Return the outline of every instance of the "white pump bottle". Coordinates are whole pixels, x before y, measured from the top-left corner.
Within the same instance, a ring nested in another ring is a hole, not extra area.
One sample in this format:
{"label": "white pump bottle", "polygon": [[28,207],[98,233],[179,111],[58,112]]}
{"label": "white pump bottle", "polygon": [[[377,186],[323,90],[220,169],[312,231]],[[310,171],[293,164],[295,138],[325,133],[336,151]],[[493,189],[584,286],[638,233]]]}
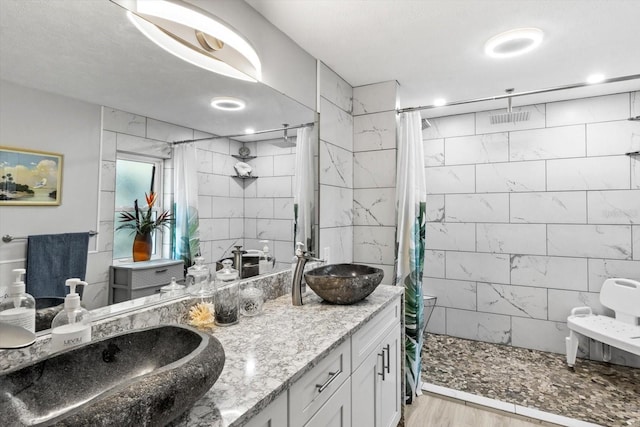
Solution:
{"label": "white pump bottle", "polygon": [[91,324],[89,312],[80,306],[80,297],[76,290],[76,285],[87,285],[87,283],[77,278],[66,279],[65,285],[70,287],[70,292],[65,298],[64,309],[57,314],[54,318],[51,325],[52,329],[51,334],[51,348],[52,352],[56,352],[87,343],[91,341]]}
{"label": "white pump bottle", "polygon": [[33,333],[35,332],[35,317],[36,313],[35,304],[35,299],[29,294],[25,292],[25,284],[22,277],[27,271],[24,269],[13,269],[13,273],[17,275],[14,283],[8,287],[7,297],[0,304],[0,322],[7,323],[12,325],[21,327]]}

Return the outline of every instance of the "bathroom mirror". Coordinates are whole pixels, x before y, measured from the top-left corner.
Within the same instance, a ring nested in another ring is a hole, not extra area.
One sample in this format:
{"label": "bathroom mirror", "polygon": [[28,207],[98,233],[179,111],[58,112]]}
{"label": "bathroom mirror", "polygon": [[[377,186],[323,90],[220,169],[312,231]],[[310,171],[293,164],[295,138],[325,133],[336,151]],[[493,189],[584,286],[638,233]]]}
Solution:
{"label": "bathroom mirror", "polygon": [[[2,36],[0,40],[0,79],[25,90],[37,104],[39,91],[85,102],[97,108],[113,109],[160,123],[169,133],[176,128],[194,129],[193,139],[210,135],[240,135],[248,128],[260,131],[316,122],[316,112],[265,84],[240,81],[203,70],[178,59],[158,48],[134,28],[120,7],[109,1],[3,0],[1,18]],[[295,130],[290,130],[286,138],[283,131],[232,138],[228,159],[222,166],[228,183],[255,192],[255,187],[267,181],[233,182],[233,165],[239,160],[230,156],[240,154],[239,147],[245,146],[255,156],[255,175],[282,178],[277,167],[285,167],[290,174],[295,151]],[[277,227],[257,208],[246,216],[233,211],[236,222],[256,228],[263,218],[263,228],[245,241],[237,242],[249,249],[260,249],[259,240],[268,239],[281,268],[289,267],[293,251],[292,224],[278,223]],[[101,254],[99,262],[90,256],[92,273],[108,281],[108,269],[111,262],[103,245],[92,242],[89,250]],[[56,226],[49,229],[35,229],[24,223],[19,228],[0,225],[0,234],[22,235],[65,232],[63,221],[57,221]],[[246,102],[246,109],[237,112],[218,111],[209,107],[212,98],[221,96],[239,98]],[[92,177],[103,190],[110,187],[111,175],[98,151],[96,160],[91,159],[96,169],[103,168],[100,178]],[[283,180],[274,179],[271,183],[283,209],[289,204],[293,215],[293,194],[279,192]],[[15,242],[6,245],[0,253],[2,261],[15,260],[25,243]],[[67,152],[73,149],[68,141],[52,141],[47,148],[53,152]],[[203,208],[200,222],[206,226],[219,222],[210,208]],[[100,217],[92,223],[101,226],[111,212],[100,197]],[[215,262],[219,254],[211,249],[216,236],[205,242],[204,255],[211,255],[210,263]],[[225,190],[219,195],[211,189],[205,197],[215,197],[218,206],[224,205]],[[281,159],[260,160],[261,152],[283,154]],[[279,237],[273,234],[275,229],[286,230],[288,235]],[[224,247],[231,249],[232,239],[225,238]],[[51,123],[42,122],[31,125],[46,127]],[[98,147],[105,141],[90,141]],[[183,139],[180,134],[167,140]],[[314,142],[318,142],[316,124]],[[27,143],[16,139],[12,144]],[[266,208],[276,209],[267,201]],[[318,171],[316,166],[316,198]],[[86,189],[94,193],[95,187]]]}

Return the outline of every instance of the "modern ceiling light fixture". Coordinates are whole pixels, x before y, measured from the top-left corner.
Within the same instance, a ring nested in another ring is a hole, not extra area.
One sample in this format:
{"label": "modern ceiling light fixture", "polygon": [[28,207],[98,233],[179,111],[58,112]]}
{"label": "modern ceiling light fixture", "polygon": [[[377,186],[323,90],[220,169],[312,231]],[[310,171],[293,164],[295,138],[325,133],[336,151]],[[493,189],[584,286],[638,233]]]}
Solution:
{"label": "modern ceiling light fixture", "polygon": [[229,97],[216,97],[212,99],[211,104],[212,107],[220,110],[229,111],[237,111],[241,110],[245,108],[246,104],[243,100],[237,98]]}
{"label": "modern ceiling light fixture", "polygon": [[433,105],[436,106],[442,106],[446,105],[447,102],[446,99],[442,98],[436,98],[435,100],[434,98]]}
{"label": "modern ceiling light fixture", "polygon": [[126,9],[128,18],[140,32],[161,48],[183,60],[201,68],[230,77],[253,82],[261,80],[261,62],[253,47],[241,36],[229,26],[206,12],[182,1],[176,0],[110,0]]}
{"label": "modern ceiling light fixture", "polygon": [[589,84],[595,84],[603,82],[605,80],[605,76],[603,74],[599,73],[594,73],[596,74],[592,74],[587,77],[586,82]]}
{"label": "modern ceiling light fixture", "polygon": [[538,47],[542,42],[544,35],[543,31],[537,28],[518,28],[501,33],[491,38],[485,43],[484,50],[488,56],[496,58],[504,58],[517,56],[531,51]]}

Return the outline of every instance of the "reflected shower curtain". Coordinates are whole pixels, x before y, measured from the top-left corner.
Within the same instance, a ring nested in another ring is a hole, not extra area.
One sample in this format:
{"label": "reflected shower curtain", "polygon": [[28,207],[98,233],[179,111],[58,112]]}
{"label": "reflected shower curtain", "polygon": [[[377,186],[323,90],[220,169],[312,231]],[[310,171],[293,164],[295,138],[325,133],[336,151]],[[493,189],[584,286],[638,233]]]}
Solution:
{"label": "reflected shower curtain", "polygon": [[421,134],[421,118],[419,112],[409,112],[400,114],[400,131],[397,156],[396,207],[397,219],[396,242],[395,285],[405,287],[405,366],[406,402],[411,403],[415,394],[420,394],[421,353],[425,323],[422,293],[422,280],[425,243],[425,225],[426,187],[423,148]]}
{"label": "reflected shower curtain", "polygon": [[314,212],[314,157],[311,136],[312,132],[312,128],[308,127],[304,127],[297,130],[296,149],[296,157],[294,183],[295,192],[294,195],[294,249],[296,242],[302,242],[305,246],[305,250],[309,251],[313,250],[313,234],[312,223]]}
{"label": "reflected shower curtain", "polygon": [[174,205],[174,216],[175,220],[172,247],[172,259],[183,259],[186,268],[193,264],[193,260],[199,253],[199,228],[198,205],[198,187],[196,153],[195,143],[186,143],[173,146],[174,177],[173,181]]}

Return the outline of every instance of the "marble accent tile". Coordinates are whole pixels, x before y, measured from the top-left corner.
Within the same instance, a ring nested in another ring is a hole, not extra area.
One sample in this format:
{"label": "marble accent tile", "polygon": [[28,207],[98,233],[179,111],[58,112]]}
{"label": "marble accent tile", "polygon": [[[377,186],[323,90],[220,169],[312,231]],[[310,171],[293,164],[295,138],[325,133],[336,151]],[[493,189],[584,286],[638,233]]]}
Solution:
{"label": "marble accent tile", "polygon": [[476,166],[476,184],[477,192],[512,192],[535,191],[545,191],[545,161],[528,161],[526,162],[503,163],[489,164],[480,164]]}
{"label": "marble accent tile", "polygon": [[630,92],[630,108],[631,112],[630,117],[634,117],[640,115],[640,91]]}
{"label": "marble accent tile", "polygon": [[348,263],[353,262],[353,227],[337,227],[333,228],[320,228],[320,241],[323,248],[328,247],[330,248],[331,263]]}
{"label": "marble accent tile", "polygon": [[[115,201],[115,192],[100,191],[99,216],[99,221],[114,221]],[[4,245],[7,246],[13,246],[11,245]]]}
{"label": "marble accent tile", "polygon": [[[204,173],[214,173],[213,160],[213,152],[206,150],[196,149],[196,153],[197,171]],[[221,174],[225,171],[218,169],[214,171],[219,174]],[[230,157],[227,155],[221,155],[219,156]]]}
{"label": "marble accent tile", "polygon": [[320,204],[320,226],[324,228],[331,227],[336,227],[349,226],[354,224],[354,209],[355,203],[354,198],[355,194],[354,190],[330,186],[324,186],[320,194],[321,199]]}
{"label": "marble accent tile", "polygon": [[592,190],[625,189],[630,188],[630,165],[628,156],[612,156],[608,157],[599,157],[551,160],[547,161],[547,190],[551,191],[574,190]]}
{"label": "marble accent tile", "polygon": [[440,195],[434,194],[428,194],[426,197],[426,211],[425,213],[427,222],[443,222],[445,219],[445,195],[441,194]]}
{"label": "marble accent tile", "polygon": [[471,252],[456,252],[448,251],[445,256],[446,268],[446,277],[450,279],[479,281],[497,283],[509,283],[510,265],[509,256],[502,254],[479,253]]}
{"label": "marble accent tile", "polygon": [[233,178],[225,176],[225,177],[228,182],[227,184],[229,188],[228,196],[242,198],[242,197],[253,198],[257,197],[257,180],[245,180]]}
{"label": "marble accent tile", "polygon": [[354,153],[353,158],[354,188],[372,188],[395,187],[396,171],[396,149],[392,150],[384,150]]}
{"label": "marble accent tile", "polygon": [[548,255],[619,259],[631,259],[631,227],[623,225],[561,225],[549,224],[547,228],[548,248]]}
{"label": "marble accent tile", "polygon": [[476,250],[480,252],[507,253],[511,253],[537,255],[546,255],[546,224],[487,224],[477,223],[477,243]]}
{"label": "marble accent tile", "polygon": [[90,289],[92,284],[109,282],[109,269],[103,267],[113,264],[112,252],[108,251],[104,252],[93,252],[88,254],[86,275],[85,279],[91,285],[86,288]]}
{"label": "marble accent tile", "polygon": [[294,198],[274,198],[274,218],[281,219],[293,219],[294,215]]}
{"label": "marble accent tile", "polygon": [[576,307],[588,306],[597,314],[605,314],[610,315],[612,312],[600,304],[599,297],[599,293],[585,292],[581,292],[562,290],[548,289],[549,320],[561,322],[566,322],[567,318],[571,313],[571,310]]}
{"label": "marble accent tile", "polygon": [[349,188],[353,188],[353,154],[349,151],[343,149],[337,146],[321,141],[320,148],[320,171],[319,178],[321,184],[331,185]]}
{"label": "marble accent tile", "polygon": [[353,88],[353,116],[357,115],[368,114],[377,112],[395,110],[397,102],[397,89],[398,83],[393,80]]}
{"label": "marble accent tile", "polygon": [[515,131],[519,130],[541,128],[545,128],[545,114],[546,108],[545,104],[535,104],[537,105],[516,106],[512,107],[514,112],[521,111],[530,111],[529,119],[527,121],[500,123],[502,124],[491,124],[490,117],[492,115],[506,113],[506,108],[475,113],[476,115],[476,133],[481,134],[495,132]]}
{"label": "marble accent tile", "polygon": [[[198,195],[198,214],[199,218],[213,218],[213,196],[206,196]],[[224,206],[224,203],[219,202],[220,206]],[[221,198],[223,201],[227,199]]]}
{"label": "marble accent tile", "polygon": [[[200,149],[206,150],[223,154],[237,154],[237,148],[232,152],[230,148],[230,140],[227,138],[217,138],[215,139],[200,141],[196,142],[196,147]],[[194,131],[194,139],[207,137],[212,136],[209,134],[204,134],[198,131]],[[255,153],[255,149],[252,148],[252,153]]]}
{"label": "marble accent tile", "polygon": [[640,190],[620,190],[616,191],[589,191],[587,199],[588,219],[588,223],[593,224],[640,224]]}
{"label": "marble accent tile", "polygon": [[436,306],[433,311],[429,320],[426,326],[427,333],[442,334],[446,334],[446,310],[444,307],[440,307]]}
{"label": "marble accent tile", "polygon": [[476,181],[475,178],[475,166],[471,165],[463,166],[426,167],[425,171],[425,177],[427,190],[427,194],[452,193],[471,193],[475,192]]}
{"label": "marble accent tile", "polygon": [[116,171],[116,162],[110,161],[102,161],[100,171],[100,191],[115,191]]}
{"label": "marble accent tile", "polygon": [[426,223],[426,238],[425,245],[426,249],[452,250],[467,251],[474,251],[476,244],[476,235],[475,224],[471,223],[436,223]]}
{"label": "marble accent tile", "polygon": [[[251,149],[253,154],[259,157],[282,155],[290,154],[295,152],[293,145],[285,144],[283,146],[283,141],[281,137],[268,140],[262,140],[258,143],[255,144],[255,150]],[[233,148],[234,141],[232,140],[230,149],[232,154],[237,153],[239,148]]]}
{"label": "marble accent tile", "polygon": [[293,220],[267,219],[257,219],[256,223],[257,231],[256,239],[279,240],[288,240],[293,234]]}
{"label": "marble accent tile", "polygon": [[353,148],[354,152],[375,150],[390,149],[396,148],[396,129],[397,123],[395,111],[389,111],[378,113],[353,117]]}
{"label": "marble accent tile", "polygon": [[634,189],[640,189],[640,158],[639,160],[637,156],[635,156],[631,158],[631,188]]}
{"label": "marble accent tile", "polygon": [[[381,188],[379,189],[359,189],[353,190],[353,225],[377,225],[396,226],[395,197],[395,188]],[[340,199],[332,198],[330,194],[327,201],[331,200],[329,209],[335,209],[335,201]]]}
{"label": "marble accent tile", "polygon": [[627,119],[629,112],[629,93],[619,94],[548,103],[546,107],[546,126],[551,127],[575,124],[598,122]]}
{"label": "marble accent tile", "polygon": [[[113,220],[108,221],[100,221],[99,226],[99,233],[97,237],[97,245],[96,250],[99,252],[105,252],[113,250],[113,246],[114,224]],[[0,295],[4,295],[1,293],[0,291]]]}
{"label": "marble accent tile", "polygon": [[102,135],[101,160],[104,161],[109,161],[116,162],[117,142],[117,133],[103,130]]}
{"label": "marble accent tile", "polygon": [[440,139],[426,140],[423,141],[423,148],[425,163],[426,167],[440,166],[444,166],[444,139]]}
{"label": "marble accent tile", "polygon": [[291,154],[287,155],[278,155],[273,157],[273,176],[291,176],[295,174],[295,154]]}
{"label": "marble accent tile", "polygon": [[524,193],[512,193],[510,196],[509,211],[510,217],[510,222],[519,223],[577,223],[582,224],[586,223],[587,216],[586,197],[586,192],[582,191],[574,191],[570,192],[546,192]]}
{"label": "marble accent tile", "polygon": [[447,222],[509,222],[509,194],[504,193],[502,194],[461,194],[463,195],[449,194],[445,195],[445,218]]}
{"label": "marble accent tile", "polygon": [[475,135],[475,113],[468,113],[470,114],[465,114],[428,119],[432,126],[422,131],[422,139],[429,139],[444,138],[471,135]]}
{"label": "marble accent tile", "polygon": [[229,177],[225,176],[202,173],[198,173],[198,189],[199,195],[210,196],[229,197]]}
{"label": "marble accent tile", "polygon": [[547,291],[541,288],[505,285],[479,282],[477,285],[477,311],[486,312],[514,316],[527,317],[546,320],[547,316]]}
{"label": "marble accent tile", "polygon": [[383,269],[383,278],[380,284],[385,285],[393,286],[395,281],[394,272],[394,265],[376,264],[366,264],[373,267]]}
{"label": "marble accent tile", "polygon": [[611,278],[627,278],[640,281],[640,262],[636,261],[628,261],[601,259],[589,259],[588,262],[589,283],[588,292],[595,292],[599,293],[605,280]]}
{"label": "marble accent tile", "polygon": [[231,209],[224,213],[230,213],[225,217],[238,217],[263,218],[273,218],[274,206],[274,198],[248,198],[244,199],[244,216],[241,209],[243,199],[237,199],[231,199],[235,201],[234,205],[234,209],[238,209],[234,215]]}
{"label": "marble accent tile", "polygon": [[148,118],[147,121],[147,138],[168,142],[193,139],[193,130],[188,128],[157,120]]}
{"label": "marble accent tile", "polygon": [[351,112],[352,108],[353,88],[337,74],[323,63],[321,63],[319,76],[320,82],[320,95],[347,112]]}
{"label": "marble accent tile", "polygon": [[623,154],[627,152],[640,150],[640,123],[631,121],[626,120],[622,121],[587,124],[587,156],[595,156],[618,155]]}
{"label": "marble accent tile", "polygon": [[387,227],[353,226],[353,258],[354,262],[393,265],[395,258],[395,227]]}
{"label": "marble accent tile", "polygon": [[206,218],[199,221],[200,233],[201,240],[220,240],[229,239],[230,237],[229,226],[230,228],[229,219],[225,218],[207,219]]}
{"label": "marble accent tile", "polygon": [[423,279],[423,293],[427,295],[437,296],[437,305],[442,307],[463,309],[466,310],[476,310],[476,282],[431,278],[427,277]]}
{"label": "marble accent tile", "polygon": [[171,147],[167,143],[155,140],[149,139],[118,133],[117,136],[117,150],[126,152],[143,154],[166,159],[171,158],[172,154]]}
{"label": "marble accent tile", "polygon": [[[234,238],[243,238],[247,239],[251,238],[253,239],[257,239],[258,233],[257,223],[257,219],[253,218],[244,218],[240,221],[243,221],[242,226],[240,230],[240,234],[234,234],[229,237]],[[263,239],[267,239],[266,237]]]}
{"label": "marble accent tile", "polygon": [[511,343],[511,317],[502,315],[455,309],[446,309],[446,321],[447,335],[492,343],[507,344]]}
{"label": "marble accent tile", "polygon": [[510,259],[511,271],[511,283],[516,285],[584,291],[588,290],[587,279],[587,258],[554,257],[521,255],[511,255]]}
{"label": "marble accent tile", "polygon": [[585,157],[585,125],[576,125],[574,126],[564,126],[560,127],[511,132],[509,135],[510,161],[552,159],[576,157]]}
{"label": "marble accent tile", "polygon": [[513,316],[512,318],[512,339],[511,343],[513,346],[558,353],[563,353],[566,351],[565,344],[565,337],[568,336],[568,330],[566,326],[566,316],[563,322],[557,322]]}
{"label": "marble accent tile", "polygon": [[108,305],[108,292],[109,282],[102,282],[100,283],[93,283],[87,287],[82,296],[82,302],[84,307],[89,310],[97,309]]}
{"label": "marble accent tile", "polygon": [[425,249],[424,269],[423,274],[426,277],[445,278],[445,252],[435,250]]}
{"label": "marble accent tile", "polygon": [[323,98],[320,98],[320,110],[321,114],[320,125],[320,134],[323,141],[332,143],[346,150],[353,151],[353,119],[351,115]]}
{"label": "marble accent tile", "polygon": [[[253,169],[253,174],[261,177],[271,177],[278,174],[274,174],[274,158],[277,156],[263,156],[265,157],[260,157],[246,161]],[[240,161],[230,156],[220,156],[213,172],[220,173],[235,174],[234,165]]]}
{"label": "marble accent tile", "polygon": [[633,259],[636,260],[640,260],[640,226],[632,226],[632,239],[633,255]]}
{"label": "marble accent tile", "polygon": [[135,136],[144,137],[146,136],[146,117],[107,107],[103,107],[103,129]]}
{"label": "marble accent tile", "polygon": [[445,164],[450,165],[485,163],[504,162],[508,161],[509,151],[509,140],[507,132],[448,138],[445,139]]}
{"label": "marble accent tile", "polygon": [[261,177],[258,182],[257,193],[257,197],[292,197],[292,177]]}

